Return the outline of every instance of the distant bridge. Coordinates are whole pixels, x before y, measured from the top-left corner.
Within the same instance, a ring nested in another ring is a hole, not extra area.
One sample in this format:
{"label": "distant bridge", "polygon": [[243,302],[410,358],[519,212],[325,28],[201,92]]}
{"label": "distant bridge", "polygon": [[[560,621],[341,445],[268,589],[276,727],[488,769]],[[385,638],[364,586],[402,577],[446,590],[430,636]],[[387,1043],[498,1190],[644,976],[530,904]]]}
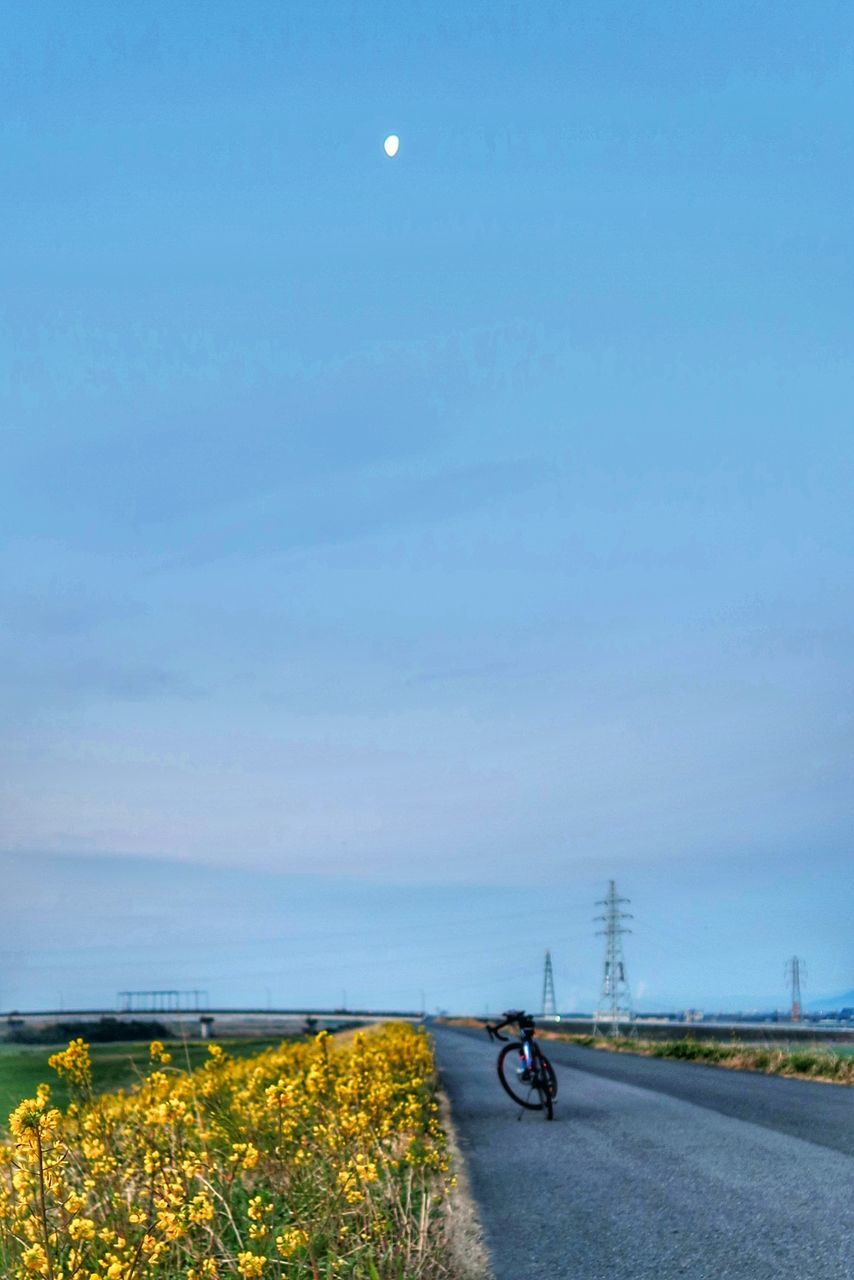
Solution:
{"label": "distant bridge", "polygon": [[220,1035],[274,1034],[279,1030],[292,1032],[296,1024],[304,1024],[311,1018],[318,1028],[383,1021],[421,1021],[424,1015],[420,1011],[302,1007],[271,1009],[248,1009],[223,1007],[185,1008],[143,1007],[136,1003],[132,1009],[66,1009],[15,1011],[0,1014],[0,1035],[6,1026],[38,1028],[57,1022],[68,1024],[98,1021],[102,1019],[129,1020],[142,1016],[152,1018],[177,1029],[216,1025]]}

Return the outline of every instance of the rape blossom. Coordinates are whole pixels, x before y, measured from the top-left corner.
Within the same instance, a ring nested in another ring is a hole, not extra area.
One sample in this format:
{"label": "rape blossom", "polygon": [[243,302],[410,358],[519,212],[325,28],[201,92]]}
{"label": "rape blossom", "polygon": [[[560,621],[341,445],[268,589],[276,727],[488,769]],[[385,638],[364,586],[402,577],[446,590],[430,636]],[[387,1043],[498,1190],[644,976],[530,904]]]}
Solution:
{"label": "rape blossom", "polygon": [[244,1058],[233,1058],[214,1044],[204,1065],[193,1071],[176,1069],[161,1041],[150,1044],[150,1072],[131,1090],[94,1096],[88,1047],[78,1039],[49,1061],[71,1087],[74,1100],[65,1113],[53,1105],[48,1085],[20,1103],[9,1117],[9,1138],[0,1145],[0,1275],[6,1280],[271,1280],[388,1280],[401,1276],[432,1280],[448,1276],[443,1251],[444,1199],[451,1182],[436,1100],[431,1048],[424,1032],[396,1023],[339,1046],[327,1033]]}

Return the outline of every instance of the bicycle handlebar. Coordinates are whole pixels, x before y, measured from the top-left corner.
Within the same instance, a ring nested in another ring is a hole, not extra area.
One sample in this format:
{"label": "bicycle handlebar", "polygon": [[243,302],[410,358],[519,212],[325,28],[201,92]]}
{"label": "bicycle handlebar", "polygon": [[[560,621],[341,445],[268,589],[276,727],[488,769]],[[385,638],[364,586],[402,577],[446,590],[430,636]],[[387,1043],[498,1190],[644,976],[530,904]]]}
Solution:
{"label": "bicycle handlebar", "polygon": [[521,1009],[504,1012],[503,1021],[497,1024],[486,1022],[486,1029],[491,1040],[497,1039],[501,1041],[507,1041],[510,1037],[499,1034],[503,1028],[511,1024],[517,1024],[522,1026],[523,1022],[528,1023],[533,1027],[533,1019],[530,1019]]}

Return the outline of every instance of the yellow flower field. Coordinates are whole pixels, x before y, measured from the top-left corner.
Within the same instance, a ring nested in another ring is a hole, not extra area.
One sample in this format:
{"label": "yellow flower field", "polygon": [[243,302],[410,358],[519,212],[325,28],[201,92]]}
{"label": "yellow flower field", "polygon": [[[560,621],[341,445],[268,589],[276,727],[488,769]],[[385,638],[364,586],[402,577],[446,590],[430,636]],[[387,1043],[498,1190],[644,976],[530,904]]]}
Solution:
{"label": "yellow flower field", "polygon": [[442,1239],[443,1202],[449,1183],[443,1134],[438,1123],[430,1045],[424,1032],[398,1023],[339,1048],[325,1032],[310,1042],[286,1044],[251,1058],[233,1059],[213,1044],[206,1065],[190,1072],[176,1068],[162,1043],[151,1044],[151,1070],[132,1091],[92,1096],[88,1047],[78,1039],[50,1062],[71,1084],[76,1098],[64,1114],[52,1106],[47,1084],[13,1111],[9,1123],[11,1138],[0,1150],[0,1275],[18,1280],[215,1280],[227,1277],[308,1280],[427,1280],[444,1275]]}

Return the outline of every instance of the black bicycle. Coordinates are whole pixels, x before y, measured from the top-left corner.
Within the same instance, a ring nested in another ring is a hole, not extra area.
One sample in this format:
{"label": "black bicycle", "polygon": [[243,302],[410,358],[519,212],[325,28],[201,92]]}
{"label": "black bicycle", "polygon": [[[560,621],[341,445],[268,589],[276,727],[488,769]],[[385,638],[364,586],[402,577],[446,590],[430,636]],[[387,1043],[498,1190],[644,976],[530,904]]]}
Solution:
{"label": "black bicycle", "polygon": [[486,1029],[491,1039],[508,1041],[508,1037],[500,1034],[504,1027],[514,1025],[518,1027],[519,1039],[510,1041],[500,1050],[497,1061],[497,1071],[502,1087],[520,1107],[533,1110],[545,1110],[547,1120],[553,1120],[553,1106],[557,1096],[557,1080],[553,1067],[541,1050],[534,1035],[535,1027],[534,1019],[523,1011],[508,1011],[503,1014],[503,1021],[496,1024],[486,1023]]}

